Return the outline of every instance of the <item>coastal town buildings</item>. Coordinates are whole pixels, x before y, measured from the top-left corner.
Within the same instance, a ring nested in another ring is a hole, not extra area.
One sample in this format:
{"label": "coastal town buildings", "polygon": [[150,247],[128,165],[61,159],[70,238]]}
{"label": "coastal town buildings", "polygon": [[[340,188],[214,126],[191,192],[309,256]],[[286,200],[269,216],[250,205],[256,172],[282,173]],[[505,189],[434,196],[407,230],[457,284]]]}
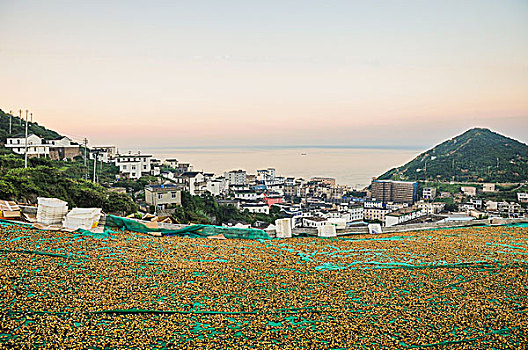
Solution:
{"label": "coastal town buildings", "polygon": [[202,172],[191,171],[183,173],[179,178],[180,180],[179,182],[183,184],[186,191],[187,191],[192,195],[198,195],[200,191],[200,187],[199,185],[200,183],[204,183],[205,178]]}
{"label": "coastal town buildings", "polygon": [[242,170],[233,170],[224,173],[224,177],[228,180],[230,184],[235,185],[245,185],[247,182],[247,175],[246,171]]}
{"label": "coastal town buildings", "polygon": [[6,139],[5,147],[11,149],[14,153],[22,155],[27,151],[27,153],[28,157],[45,157],[55,160],[68,160],[80,155],[79,145],[75,143],[68,137],[64,137],[54,140],[46,140],[34,134],[29,134],[27,140],[27,150],[26,149],[26,140],[25,136],[19,135],[15,137],[10,137]]}
{"label": "coastal town buildings", "polygon": [[183,189],[182,187],[174,184],[162,184],[160,185],[150,185],[145,188],[145,202],[149,205],[155,206],[157,210],[162,210],[166,209],[170,206],[181,205],[181,193]]}
{"label": "coastal town buildings", "polygon": [[415,203],[417,196],[418,187],[416,182],[397,181],[387,180],[373,180],[371,184],[371,197],[384,203],[390,202],[399,203]]}
{"label": "coastal town buildings", "polygon": [[150,175],[152,170],[151,165],[151,161],[152,155],[141,154],[139,151],[138,153],[118,154],[115,159],[115,165],[119,167],[120,174],[125,178],[138,179],[143,176]]}
{"label": "coastal town buildings", "polygon": [[[301,178],[280,176],[275,168],[259,169],[252,175],[241,169],[227,171],[219,176],[211,172],[195,171],[190,163],[181,163],[175,158],[169,158],[162,161],[145,154],[138,153],[119,154],[115,146],[100,146],[89,149],[89,157],[105,163],[115,163],[120,170],[120,178],[139,179],[147,175],[150,182],[142,191],[133,190],[136,197],[145,195],[145,203],[139,202],[142,208],[154,207],[158,210],[165,210],[180,203],[183,190],[197,196],[212,195],[220,206],[231,204],[240,210],[246,210],[252,213],[278,213],[279,217],[289,219],[293,228],[315,228],[330,225],[338,229],[378,222],[387,227],[404,224],[440,220],[447,203],[450,212],[466,217],[481,218],[490,215],[496,217],[517,217],[525,215],[528,195],[525,191],[516,193],[516,202],[487,199],[495,192],[499,192],[493,184],[483,184],[480,196],[476,186],[440,186],[436,188],[430,183],[420,191],[423,200],[417,202],[417,182],[382,180],[372,180],[371,188],[361,191],[353,190],[348,186],[338,184],[334,178],[314,177],[308,180]],[[67,138],[46,141],[35,135],[28,135],[28,155],[33,156],[67,159],[79,153],[79,146]],[[22,155],[25,150],[25,138],[13,137],[7,139],[6,147]]]}
{"label": "coastal town buildings", "polygon": [[98,147],[94,147],[90,148],[89,155],[89,159],[93,160],[97,158],[98,161],[101,161],[105,163],[110,163],[114,162],[115,157],[117,154],[117,147],[113,146],[96,146]]}
{"label": "coastal town buildings", "polygon": [[436,188],[427,187],[423,189],[422,195],[423,199],[433,200],[436,196]]}
{"label": "coastal town buildings", "polygon": [[324,226],[328,221],[328,220],[324,218],[316,217],[310,216],[312,217],[303,217],[302,220],[302,227],[315,228]]}
{"label": "coastal town buildings", "polygon": [[477,194],[477,190],[476,187],[470,186],[463,186],[462,188],[461,186],[461,191],[464,195],[469,196],[474,196]]}
{"label": "coastal town buildings", "polygon": [[485,193],[495,192],[496,191],[495,184],[491,183],[486,183],[484,184],[483,185],[483,190],[481,190]]}
{"label": "coastal town buildings", "polygon": [[364,219],[370,221],[379,220],[377,221],[385,222],[385,216],[392,210],[381,208],[365,208],[364,211]]}
{"label": "coastal town buildings", "polygon": [[175,158],[168,158],[164,160],[163,164],[168,167],[175,169],[177,168],[179,163],[177,159]]}
{"label": "coastal town buildings", "polygon": [[242,210],[246,210],[252,213],[258,213],[269,214],[269,207],[266,203],[262,202],[258,203],[245,203],[241,204],[241,208]]}
{"label": "coastal town buildings", "polygon": [[405,223],[420,217],[426,215],[422,210],[415,207],[409,207],[394,211],[385,215],[385,227],[389,227]]}
{"label": "coastal town buildings", "polygon": [[445,206],[445,203],[439,202],[434,203],[421,201],[416,203],[416,207],[424,212],[425,215],[433,215],[442,212]]}

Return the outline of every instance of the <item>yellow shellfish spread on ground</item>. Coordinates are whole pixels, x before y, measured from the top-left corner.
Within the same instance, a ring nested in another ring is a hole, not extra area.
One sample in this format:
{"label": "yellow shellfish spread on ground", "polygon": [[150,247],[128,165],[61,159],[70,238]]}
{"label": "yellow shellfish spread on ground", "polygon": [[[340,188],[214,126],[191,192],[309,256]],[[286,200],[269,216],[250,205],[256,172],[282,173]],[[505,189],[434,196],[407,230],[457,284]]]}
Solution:
{"label": "yellow shellfish spread on ground", "polygon": [[120,231],[105,236],[38,230],[22,225],[0,222],[0,348],[170,348],[363,349],[407,349],[437,347],[444,349],[512,349],[526,347],[528,324],[528,227],[479,227],[351,237],[338,239],[301,238],[278,240],[211,240],[200,238],[159,237]]}

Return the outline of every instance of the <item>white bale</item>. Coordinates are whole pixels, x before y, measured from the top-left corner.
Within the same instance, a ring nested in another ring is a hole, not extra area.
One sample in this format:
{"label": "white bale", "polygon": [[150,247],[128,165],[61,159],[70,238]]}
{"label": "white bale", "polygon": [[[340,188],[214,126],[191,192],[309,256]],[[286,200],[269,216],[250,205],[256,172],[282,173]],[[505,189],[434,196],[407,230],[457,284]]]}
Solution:
{"label": "white bale", "polygon": [[340,218],[328,218],[328,222],[329,222],[335,226],[336,226],[336,229],[345,229],[346,227],[346,219]]}
{"label": "white bale", "polygon": [[67,202],[61,200],[56,198],[52,198],[38,197],[37,218],[37,222],[42,223],[48,225],[57,224],[61,223],[68,210],[67,206]]}
{"label": "white bale", "polygon": [[368,226],[369,234],[378,234],[382,233],[382,229],[380,224],[369,224]]}
{"label": "white bale", "polygon": [[329,223],[326,224],[318,227],[318,236],[321,237],[336,237],[337,235],[335,226]]}
{"label": "white bale", "polygon": [[279,238],[291,238],[292,236],[292,223],[290,218],[285,218],[281,219],[277,219],[275,222],[276,230],[276,237]]}
{"label": "white bale", "polygon": [[63,227],[70,229],[91,229],[97,227],[100,219],[101,213],[101,208],[73,208],[66,216],[63,222]]}

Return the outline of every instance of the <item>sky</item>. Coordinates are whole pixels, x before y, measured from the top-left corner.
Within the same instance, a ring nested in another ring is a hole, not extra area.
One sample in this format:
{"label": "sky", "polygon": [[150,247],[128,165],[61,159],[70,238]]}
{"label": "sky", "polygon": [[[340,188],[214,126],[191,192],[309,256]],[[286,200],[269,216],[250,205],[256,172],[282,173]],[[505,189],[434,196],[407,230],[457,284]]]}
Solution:
{"label": "sky", "polygon": [[54,1],[0,0],[0,110],[29,109],[37,122],[79,140],[87,136],[90,145],[117,145],[121,147],[292,145],[432,146],[472,127],[486,127],[528,143],[528,1],[499,0],[383,1],[240,0],[146,1]]}

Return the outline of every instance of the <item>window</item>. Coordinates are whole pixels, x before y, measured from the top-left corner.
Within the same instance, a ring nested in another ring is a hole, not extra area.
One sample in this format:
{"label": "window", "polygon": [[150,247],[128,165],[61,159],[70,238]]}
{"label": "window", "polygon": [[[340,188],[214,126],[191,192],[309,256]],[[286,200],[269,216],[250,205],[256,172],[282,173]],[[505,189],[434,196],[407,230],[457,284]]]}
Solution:
{"label": "window", "polygon": [[134,165],[131,166],[132,170],[136,170],[136,166]]}
{"label": "window", "polygon": [[163,194],[159,193],[158,195],[158,199],[160,199],[160,201],[163,197]]}
{"label": "window", "polygon": [[124,170],[128,169],[127,168],[127,165],[123,165],[122,168]]}
{"label": "window", "polygon": [[174,199],[178,198],[177,197],[177,192],[172,192],[171,194],[171,198]]}
{"label": "window", "polygon": [[147,168],[146,164],[145,166],[144,164],[143,169],[146,170]]}

